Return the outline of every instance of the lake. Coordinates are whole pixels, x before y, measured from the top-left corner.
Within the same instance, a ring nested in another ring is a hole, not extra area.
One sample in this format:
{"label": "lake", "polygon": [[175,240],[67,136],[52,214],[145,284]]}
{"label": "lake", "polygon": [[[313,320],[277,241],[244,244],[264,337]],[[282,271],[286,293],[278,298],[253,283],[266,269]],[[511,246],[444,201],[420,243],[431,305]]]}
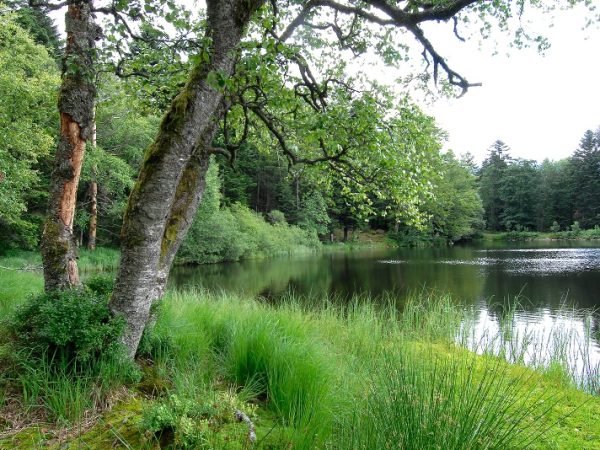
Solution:
{"label": "lake", "polygon": [[[370,294],[373,298],[389,293],[402,298],[408,293],[425,290],[433,290],[451,294],[454,300],[474,312],[474,323],[468,340],[471,347],[499,351],[502,346],[510,359],[541,363],[544,358],[540,353],[559,350],[567,353],[571,365],[581,372],[593,370],[582,366],[600,364],[600,317],[591,310],[600,307],[600,250],[597,243],[544,241],[519,244],[500,243],[485,247],[475,245],[417,249],[376,249],[326,250],[320,253],[204,266],[175,268],[171,276],[171,283],[177,286],[198,286],[213,291],[237,292],[269,298],[273,302],[290,291],[303,296],[323,297],[325,293],[341,302],[355,294]],[[519,308],[507,314],[506,305],[511,305],[518,296]],[[508,319],[511,338],[498,337],[507,327]],[[515,339],[527,342],[518,345],[506,343]]]}

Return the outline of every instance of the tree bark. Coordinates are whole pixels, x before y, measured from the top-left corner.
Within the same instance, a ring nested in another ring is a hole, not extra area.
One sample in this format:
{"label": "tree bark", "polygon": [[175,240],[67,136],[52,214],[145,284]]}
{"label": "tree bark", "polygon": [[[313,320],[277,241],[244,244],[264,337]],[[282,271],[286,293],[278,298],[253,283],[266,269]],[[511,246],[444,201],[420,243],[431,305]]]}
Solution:
{"label": "tree bark", "polygon": [[97,217],[97,193],[98,187],[96,181],[91,181],[89,186],[90,208],[90,216],[89,223],[88,236],[87,249],[91,251],[95,250],[96,246]]}
{"label": "tree bark", "polygon": [[[88,235],[87,250],[94,251],[96,247],[97,219],[97,194],[98,190],[97,177],[97,167],[95,164],[92,168],[92,181],[90,182],[88,194],[90,201],[90,216],[88,228]],[[97,133],[95,117],[95,111],[94,113],[94,117],[92,137],[91,142],[94,149],[97,147]]]}
{"label": "tree bark", "polygon": [[175,99],[161,123],[158,135],[146,153],[139,177],[130,196],[124,219],[121,240],[121,263],[110,305],[113,313],[122,315],[127,323],[127,330],[123,340],[131,358],[135,355],[142,333],[150,315],[151,304],[163,293],[174,256],[190,225],[202,196],[209,155],[210,144],[222,113],[223,94],[208,82],[208,74],[215,71],[230,76],[234,69],[235,52],[252,13],[262,4],[264,0],[208,0],[207,5],[207,33],[211,40],[208,63],[200,63],[194,68],[184,89]]}
{"label": "tree bark", "polygon": [[92,0],[70,2],[65,18],[65,25],[67,38],[62,70],[62,80],[58,104],[60,116],[60,135],[51,180],[49,204],[41,244],[46,291],[65,289],[80,286],[77,264],[77,249],[73,229],[77,189],[87,140],[91,138],[93,127],[93,112],[95,95],[93,57],[95,42],[100,36],[100,28],[95,24],[92,14]]}

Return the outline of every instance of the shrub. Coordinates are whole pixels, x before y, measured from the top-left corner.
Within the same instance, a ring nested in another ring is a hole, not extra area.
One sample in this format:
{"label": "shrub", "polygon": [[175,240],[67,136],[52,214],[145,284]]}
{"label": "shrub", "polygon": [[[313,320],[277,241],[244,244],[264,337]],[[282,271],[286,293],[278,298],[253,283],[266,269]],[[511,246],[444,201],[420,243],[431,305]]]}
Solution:
{"label": "shrub", "polygon": [[[9,330],[20,348],[31,349],[32,355],[40,357],[44,355],[51,358],[59,358],[73,364],[92,363],[99,358],[102,353],[114,354],[121,351],[120,340],[125,324],[124,319],[113,317],[108,307],[108,297],[92,291],[67,290],[69,291],[46,293],[32,297],[24,304],[18,308],[9,323]],[[100,284],[96,283],[96,288],[100,289]]]}
{"label": "shrub", "polygon": [[198,215],[195,220],[178,254],[178,261],[185,263],[213,263],[223,261],[235,261],[256,257],[272,256],[289,253],[299,249],[315,248],[320,245],[319,241],[314,230],[308,231],[296,226],[289,225],[283,221],[276,221],[272,224],[268,223],[261,215],[240,204],[233,205],[216,211],[209,215]]}
{"label": "shrub", "polygon": [[108,297],[112,293],[114,286],[115,280],[113,275],[102,274],[91,277],[85,282],[85,286],[92,292],[100,296],[104,296]]}
{"label": "shrub", "polygon": [[267,214],[267,218],[270,223],[273,224],[282,224],[287,223],[286,221],[285,214],[282,212],[278,210],[272,210]]}
{"label": "shrub", "polygon": [[237,448],[247,448],[247,426],[243,424],[237,424],[235,414],[238,409],[244,412],[253,419],[256,409],[256,405],[250,405],[242,402],[235,396],[227,392],[220,392],[213,399],[205,396],[201,399],[182,398],[174,394],[164,401],[152,405],[143,411],[142,419],[138,425],[148,441],[157,440],[162,447],[182,449]]}

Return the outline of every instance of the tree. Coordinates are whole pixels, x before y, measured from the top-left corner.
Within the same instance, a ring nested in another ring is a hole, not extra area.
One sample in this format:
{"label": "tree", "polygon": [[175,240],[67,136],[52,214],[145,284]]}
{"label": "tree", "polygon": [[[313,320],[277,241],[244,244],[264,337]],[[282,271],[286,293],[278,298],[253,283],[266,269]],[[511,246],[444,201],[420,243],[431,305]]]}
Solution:
{"label": "tree", "polygon": [[[401,184],[387,184],[399,189],[388,193],[400,203],[399,193],[403,194],[404,209],[396,209],[409,217],[416,215],[423,178],[416,170],[423,120],[409,124],[387,108],[384,115],[377,110],[381,100],[343,74],[344,59],[336,56],[336,48],[357,53],[365,52],[370,39],[377,54],[397,63],[403,58],[395,44],[404,32],[422,44],[436,82],[441,72],[446,76],[445,85],[463,92],[473,85],[452,69],[427,38],[421,26],[424,22],[480,18],[497,18],[501,28],[512,14],[522,12],[525,2],[488,2],[473,0],[442,0],[426,3],[407,1],[400,5],[379,1],[341,3],[325,0],[291,3],[284,9],[277,1],[266,5],[261,0],[208,0],[207,5],[206,34],[210,39],[182,92],[175,98],[161,125],[157,138],[148,151],[124,218],[121,264],[111,303],[114,312],[126,318],[129,327],[125,342],[133,356],[147,320],[152,303],[162,295],[173,259],[201,199],[209,154],[218,153],[233,159],[241,141],[247,137],[250,125],[259,124],[257,133],[272,138],[291,164],[306,163],[328,165],[349,186],[365,186],[378,175],[403,175]],[[211,144],[223,118],[225,148],[216,148]],[[317,56],[304,51],[319,46],[321,63],[319,72],[312,71],[311,64]],[[397,156],[408,165],[393,164]],[[414,159],[403,156],[413,153]]]}
{"label": "tree", "polygon": [[590,130],[586,131],[580,142],[579,148],[575,152],[571,158],[571,183],[573,195],[573,204],[574,212],[573,219],[579,221],[583,228],[591,228],[596,225],[600,225],[600,179],[599,175],[600,161],[600,128],[595,132]]}
{"label": "tree", "polygon": [[431,230],[434,234],[443,236],[450,242],[455,242],[472,236],[482,227],[483,217],[483,211],[482,202],[477,190],[476,179],[468,162],[458,161],[451,151],[442,156],[440,167],[440,176],[435,182],[432,198],[425,203],[424,208],[431,216]]}
{"label": "tree", "polygon": [[50,195],[47,214],[42,237],[42,254],[45,286],[46,290],[63,289],[80,285],[77,263],[77,251],[73,231],[77,190],[85,151],[86,142],[92,138],[94,118],[94,106],[96,90],[94,82],[95,73],[92,60],[95,46],[95,41],[100,38],[100,30],[93,20],[93,1],[69,2],[65,18],[65,23],[67,38],[62,67],[62,81],[59,95],[60,133],[50,185]]}
{"label": "tree", "polygon": [[[54,11],[67,5],[65,16],[66,45],[62,61],[62,81],[59,96],[60,136],[50,183],[50,195],[42,239],[42,256],[46,291],[78,287],[80,283],[77,266],[77,251],[73,232],[75,213],[76,197],[86,144],[94,136],[94,111],[96,92],[95,82],[97,73],[95,41],[102,37],[101,29],[95,22],[95,14],[100,13],[113,17],[115,33],[127,33],[136,40],[152,44],[158,42],[164,47],[169,45],[169,39],[165,39],[160,27],[156,28],[147,13],[164,13],[176,30],[186,27],[177,14],[169,16],[168,12],[172,10],[179,11],[172,1],[162,2],[146,0],[142,9],[138,2],[113,2],[107,7],[95,7],[93,0],[70,0],[66,2],[38,1],[30,0],[28,5]],[[127,20],[134,19],[143,22],[143,33],[135,34]],[[118,42],[115,36],[111,35],[111,42]]]}
{"label": "tree", "polygon": [[505,170],[510,159],[508,155],[509,147],[503,142],[498,140],[488,149],[489,155],[483,162],[480,173],[480,191],[484,209],[487,229],[495,231],[499,230],[501,226],[501,219],[504,209],[504,203],[501,194],[501,188]]}
{"label": "tree", "polygon": [[531,230],[536,228],[536,218],[538,214],[540,203],[539,188],[540,184],[539,173],[535,161],[518,159],[509,163],[504,170],[502,179],[500,183],[500,197],[503,207],[503,209],[500,215],[502,225],[508,230],[515,229],[526,229]]}
{"label": "tree", "polygon": [[54,134],[56,90],[59,82],[58,72],[54,62],[44,47],[35,44],[31,38],[17,23],[17,15],[0,10],[0,131],[0,205],[0,234],[4,243],[16,241],[27,247],[36,246],[39,231],[36,221],[28,210],[31,198],[37,196],[44,188],[40,183],[40,166],[46,159],[54,142]]}
{"label": "tree", "polygon": [[568,159],[555,161],[544,160],[539,168],[540,174],[540,205],[537,223],[537,230],[547,230],[551,228],[555,222],[559,229],[566,229],[572,222],[572,194],[570,184],[571,180],[570,175],[570,164]]}
{"label": "tree", "polygon": [[298,224],[303,228],[309,230],[314,230],[319,235],[325,235],[329,230],[330,219],[327,212],[327,206],[326,201],[323,196],[319,191],[312,191],[304,195],[302,199],[302,205],[299,211],[299,217]]}
{"label": "tree", "polygon": [[[145,149],[151,143],[160,119],[152,114],[143,104],[126,89],[125,83],[112,76],[103,76],[98,87],[98,97],[96,109],[97,146],[92,146],[86,153],[83,165],[77,206],[76,225],[80,235],[87,231],[88,237],[93,216],[91,209],[92,203],[91,193],[95,182],[97,194],[96,199],[98,232],[97,241],[103,245],[118,245],[118,241],[122,217],[127,201],[128,196],[140,167]],[[90,245],[89,237],[86,245]]]}
{"label": "tree", "polygon": [[[413,113],[418,120],[402,120],[406,109],[390,109],[391,96],[356,78],[344,75],[344,52],[365,53],[372,42],[376,53],[388,62],[401,62],[405,56],[396,44],[405,35],[411,36],[425,48],[423,54],[431,72],[425,71],[433,80],[461,93],[473,85],[453,69],[425,35],[422,23],[456,19],[454,28],[475,18],[492,19],[503,29],[512,14],[522,12],[526,1],[439,0],[424,3],[410,0],[396,4],[373,0],[342,3],[326,0],[282,4],[260,0],[208,0],[204,38],[187,82],[163,118],[157,137],[146,153],[139,177],[130,197],[122,230],[122,259],[111,303],[112,312],[124,315],[129,327],[124,342],[133,356],[146,323],[152,303],[162,295],[173,259],[202,197],[210,154],[220,154],[232,159],[251,131],[269,145],[276,144],[291,164],[306,163],[321,165],[336,173],[350,194],[367,199],[369,190],[376,196],[389,197],[397,207],[395,213],[417,221],[419,199],[428,188],[426,181],[428,166],[422,174],[421,138],[432,134],[422,132],[422,127],[430,128],[429,120]],[[223,127],[223,147],[213,146],[216,131]],[[320,71],[312,70],[318,54],[307,51],[319,47]],[[382,184],[391,188],[381,191]]]}
{"label": "tree", "polygon": [[36,43],[45,46],[50,55],[58,61],[60,57],[62,43],[55,24],[45,11],[30,6],[28,2],[24,0],[11,0],[3,2],[15,11],[15,18],[17,22],[23,29],[27,31]]}

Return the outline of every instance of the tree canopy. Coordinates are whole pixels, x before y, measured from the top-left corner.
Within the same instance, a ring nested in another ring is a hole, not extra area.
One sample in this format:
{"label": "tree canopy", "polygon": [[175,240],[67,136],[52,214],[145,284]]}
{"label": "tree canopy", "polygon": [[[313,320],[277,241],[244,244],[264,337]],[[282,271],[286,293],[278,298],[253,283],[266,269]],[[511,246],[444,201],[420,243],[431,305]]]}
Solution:
{"label": "tree canopy", "polygon": [[[0,231],[10,236],[14,233],[21,244],[35,245],[37,241],[36,219],[27,213],[27,205],[40,183],[40,167],[46,162],[54,143],[57,120],[56,107],[56,95],[58,84],[58,71],[55,63],[43,46],[36,44],[18,24],[16,15],[0,9]],[[17,228],[21,231],[15,233]]]}

